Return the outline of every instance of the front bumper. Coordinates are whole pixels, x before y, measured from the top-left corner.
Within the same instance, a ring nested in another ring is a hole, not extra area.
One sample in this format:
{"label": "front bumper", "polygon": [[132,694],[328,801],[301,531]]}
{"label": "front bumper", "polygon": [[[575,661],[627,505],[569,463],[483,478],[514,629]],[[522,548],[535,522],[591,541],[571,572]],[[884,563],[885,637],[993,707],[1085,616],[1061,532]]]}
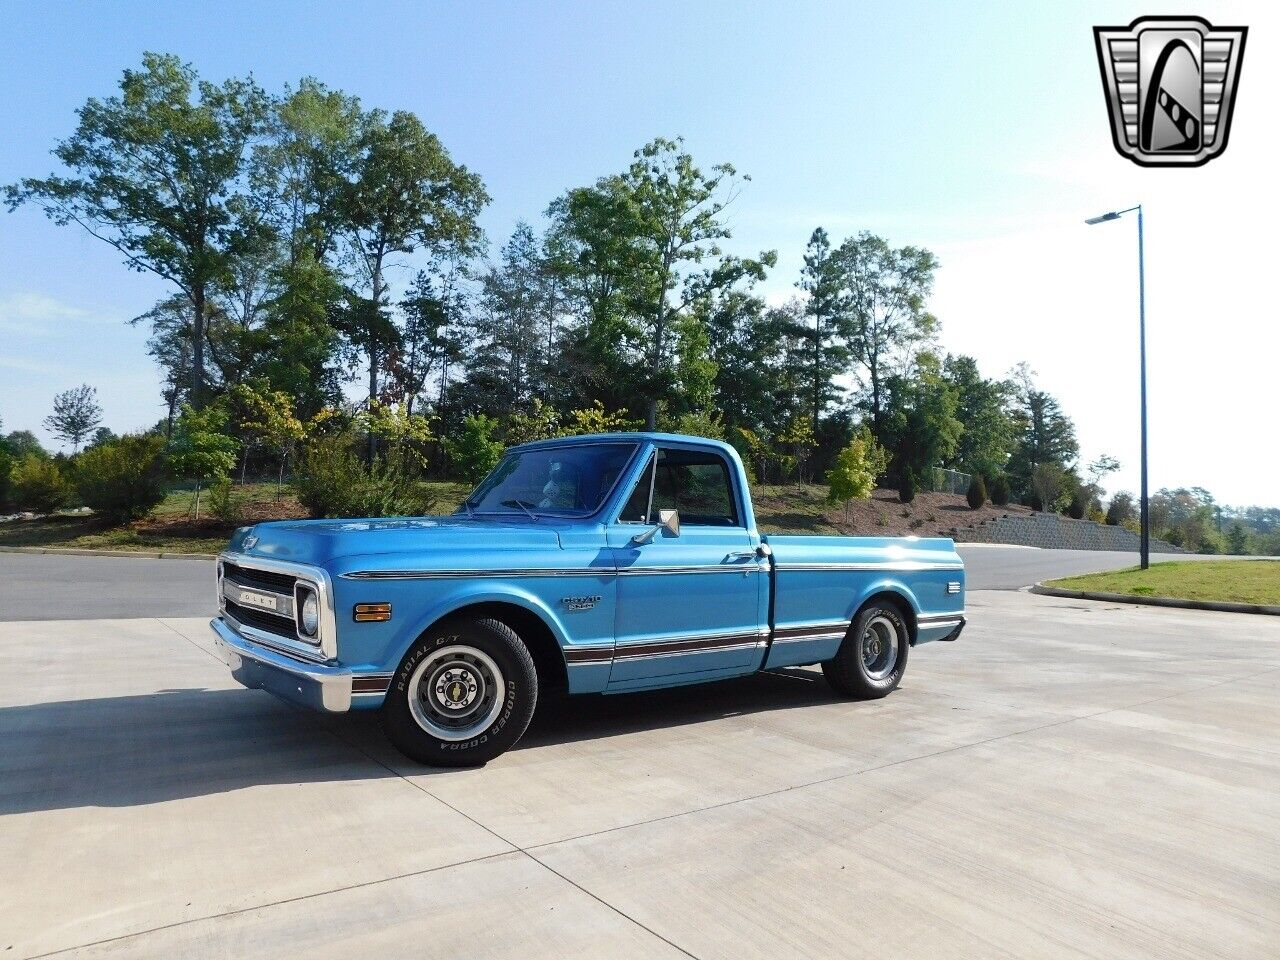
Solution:
{"label": "front bumper", "polygon": [[274,650],[241,636],[219,617],[210,621],[219,653],[230,668],[233,678],[246,687],[264,690],[286,701],[325,712],[346,712],[352,707],[353,674],[348,669],[307,662]]}

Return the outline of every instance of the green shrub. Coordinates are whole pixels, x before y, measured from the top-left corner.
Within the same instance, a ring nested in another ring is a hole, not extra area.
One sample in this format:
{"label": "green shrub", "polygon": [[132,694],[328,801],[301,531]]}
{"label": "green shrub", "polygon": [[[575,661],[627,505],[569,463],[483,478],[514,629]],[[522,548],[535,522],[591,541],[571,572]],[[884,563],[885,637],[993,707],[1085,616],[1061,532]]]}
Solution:
{"label": "green shrub", "polygon": [[11,498],[16,506],[44,514],[51,513],[66,506],[70,502],[73,491],[55,462],[32,453],[27,453],[11,471]]}
{"label": "green shrub", "polygon": [[74,473],[76,485],[85,504],[107,517],[117,521],[135,520],[145,516],[164,499],[165,457],[164,438],[156,434],[129,435],[88,448],[76,460]]}
{"label": "green shrub", "polygon": [[11,475],[14,464],[14,458],[9,452],[0,438],[0,510],[5,509],[9,503],[11,487]]}
{"label": "green shrub", "polygon": [[485,415],[470,416],[464,420],[460,434],[454,438],[447,438],[444,442],[446,452],[459,477],[466,482],[474,484],[484,479],[497,464],[503,451],[503,445],[493,438],[499,424],[496,420]]}
{"label": "green shrub", "polygon": [[976,475],[972,479],[966,494],[966,500],[971,509],[976,510],[982,507],[987,499],[987,492],[984,480],[980,475]]}
{"label": "green shrub", "polygon": [[899,493],[900,501],[905,504],[912,503],[916,497],[917,489],[917,482],[913,472],[908,469],[904,469],[900,480],[899,489]]}
{"label": "green shrub", "polygon": [[235,492],[233,483],[228,477],[222,477],[209,486],[209,500],[211,512],[216,519],[228,526],[239,526],[245,518],[245,497]]}
{"label": "green shrub", "polygon": [[1000,507],[1004,507],[1009,504],[1011,497],[1011,486],[1008,476],[1002,474],[993,478],[990,487],[990,499],[993,504]]}
{"label": "green shrub", "polygon": [[1086,500],[1078,490],[1072,494],[1067,511],[1069,517],[1079,520],[1084,518],[1087,508]]}
{"label": "green shrub", "polygon": [[322,439],[305,452],[298,462],[294,486],[300,502],[314,518],[410,516],[426,513],[428,505],[420,486],[396,463],[376,460],[371,468],[353,451],[351,438],[338,435]]}

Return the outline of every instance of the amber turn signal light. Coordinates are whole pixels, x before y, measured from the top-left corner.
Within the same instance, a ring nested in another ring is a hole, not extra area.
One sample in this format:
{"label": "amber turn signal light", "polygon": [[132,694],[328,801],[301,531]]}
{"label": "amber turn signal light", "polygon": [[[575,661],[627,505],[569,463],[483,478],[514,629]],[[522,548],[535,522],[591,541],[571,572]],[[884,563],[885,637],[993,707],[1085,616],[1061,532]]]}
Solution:
{"label": "amber turn signal light", "polygon": [[359,622],[376,622],[389,621],[391,617],[391,603],[361,603],[354,606],[354,621]]}

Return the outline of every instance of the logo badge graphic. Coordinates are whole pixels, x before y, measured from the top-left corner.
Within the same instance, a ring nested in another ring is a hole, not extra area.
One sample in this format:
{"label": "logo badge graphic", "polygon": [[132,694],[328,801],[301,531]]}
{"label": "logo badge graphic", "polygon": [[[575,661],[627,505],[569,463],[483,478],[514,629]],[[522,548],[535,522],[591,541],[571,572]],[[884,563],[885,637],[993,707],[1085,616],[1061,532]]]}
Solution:
{"label": "logo badge graphic", "polygon": [[242,549],[246,550],[251,550],[258,542],[258,537],[253,534],[249,534],[242,543]]}
{"label": "logo badge graphic", "polygon": [[1215,27],[1199,17],[1143,17],[1124,27],[1094,27],[1094,31],[1103,83],[1111,120],[1113,142],[1118,152],[1142,166],[1200,166],[1225,151],[1247,31],[1247,27]]}

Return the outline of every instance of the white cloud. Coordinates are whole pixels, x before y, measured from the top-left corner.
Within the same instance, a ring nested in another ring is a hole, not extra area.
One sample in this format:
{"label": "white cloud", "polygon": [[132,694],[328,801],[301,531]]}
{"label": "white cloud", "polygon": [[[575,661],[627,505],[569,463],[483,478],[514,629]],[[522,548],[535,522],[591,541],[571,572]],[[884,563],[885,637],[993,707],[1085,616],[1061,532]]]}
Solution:
{"label": "white cloud", "polygon": [[96,324],[117,323],[119,319],[105,317],[39,292],[25,291],[0,298],[0,334],[7,336],[48,336],[58,332],[61,324]]}

